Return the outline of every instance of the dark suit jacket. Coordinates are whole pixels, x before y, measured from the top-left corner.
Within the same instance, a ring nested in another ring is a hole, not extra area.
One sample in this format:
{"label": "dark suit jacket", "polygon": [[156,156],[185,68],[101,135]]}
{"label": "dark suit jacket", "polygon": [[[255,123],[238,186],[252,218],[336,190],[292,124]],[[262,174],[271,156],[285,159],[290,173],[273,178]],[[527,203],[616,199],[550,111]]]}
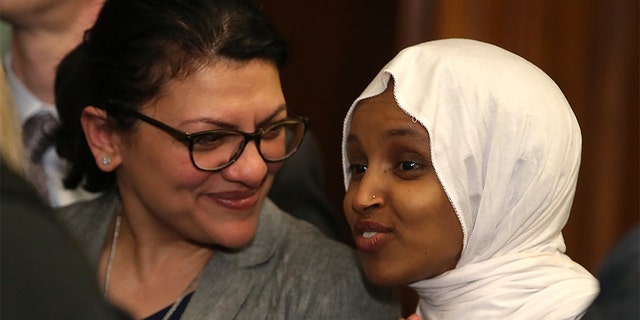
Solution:
{"label": "dark suit jacket", "polygon": [[108,306],[103,300],[96,283],[96,278],[78,247],[61,223],[55,219],[49,207],[43,204],[32,187],[2,162],[0,172],[0,244],[1,319],[127,319],[124,315]]}

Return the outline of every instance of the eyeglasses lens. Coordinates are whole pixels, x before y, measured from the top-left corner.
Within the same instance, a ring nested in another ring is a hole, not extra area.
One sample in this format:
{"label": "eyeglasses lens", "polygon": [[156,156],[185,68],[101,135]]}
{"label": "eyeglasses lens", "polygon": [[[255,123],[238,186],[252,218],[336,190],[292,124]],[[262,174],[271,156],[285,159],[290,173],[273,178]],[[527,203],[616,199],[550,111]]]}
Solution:
{"label": "eyeglasses lens", "polygon": [[296,150],[302,141],[305,133],[305,127],[304,123],[297,120],[288,120],[263,129],[257,137],[251,138],[251,136],[243,134],[239,132],[230,131],[208,132],[193,138],[192,153],[193,160],[197,167],[206,170],[216,170],[224,167],[233,162],[240,156],[249,140],[255,139],[260,152],[265,161],[274,162],[281,161],[291,156]]}

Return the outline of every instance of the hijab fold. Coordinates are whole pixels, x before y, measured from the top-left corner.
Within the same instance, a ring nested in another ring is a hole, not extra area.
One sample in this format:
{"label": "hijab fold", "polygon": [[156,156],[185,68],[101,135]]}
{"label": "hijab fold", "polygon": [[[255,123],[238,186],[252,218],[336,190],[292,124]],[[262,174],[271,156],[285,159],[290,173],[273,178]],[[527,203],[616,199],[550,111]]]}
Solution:
{"label": "hijab fold", "polygon": [[[456,268],[434,278],[409,284],[420,296],[418,311],[423,319],[578,319],[598,294],[598,283],[591,274],[564,254],[565,246],[561,231],[568,219],[575,191],[581,156],[581,133],[576,119],[566,99],[553,80],[537,67],[516,55],[493,45],[468,39],[446,39],[423,43],[403,50],[382,69],[348,111],[344,125],[344,138],[348,135],[352,114],[359,101],[380,94],[393,82],[396,103],[409,115],[416,118],[429,132],[433,165],[461,223],[464,236],[462,253]],[[343,159],[345,188],[350,180],[343,138]]]}

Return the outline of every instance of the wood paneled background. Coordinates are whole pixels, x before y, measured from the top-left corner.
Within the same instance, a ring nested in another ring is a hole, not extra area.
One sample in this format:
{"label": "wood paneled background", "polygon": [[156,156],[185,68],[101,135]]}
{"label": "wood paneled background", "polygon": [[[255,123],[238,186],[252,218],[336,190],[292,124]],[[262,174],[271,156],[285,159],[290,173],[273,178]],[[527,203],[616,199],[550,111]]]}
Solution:
{"label": "wood paneled background", "polygon": [[311,118],[313,132],[319,139],[323,152],[327,190],[330,200],[341,212],[343,189],[340,161],[340,145],[342,120],[349,106],[383,65],[403,47],[429,40],[452,37],[472,38],[501,46],[524,57],[540,67],[556,81],[565,94],[576,114],[583,133],[583,159],[573,211],[564,232],[570,256],[594,273],[612,245],[640,222],[639,177],[639,5],[637,0],[534,0],[530,1],[512,0],[359,0],[337,1],[311,0],[260,0],[261,5],[291,45],[291,59],[283,74],[283,84],[289,105]]}

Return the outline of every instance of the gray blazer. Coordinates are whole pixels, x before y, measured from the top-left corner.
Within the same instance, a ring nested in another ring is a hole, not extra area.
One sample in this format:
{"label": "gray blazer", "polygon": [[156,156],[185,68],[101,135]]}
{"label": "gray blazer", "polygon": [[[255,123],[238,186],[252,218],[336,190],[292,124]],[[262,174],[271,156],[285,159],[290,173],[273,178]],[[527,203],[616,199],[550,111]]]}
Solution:
{"label": "gray blazer", "polygon": [[[263,207],[255,240],[249,247],[235,252],[217,251],[205,267],[201,281],[181,319],[387,319],[396,319],[401,315],[400,306],[391,290],[372,287],[366,282],[353,251],[348,246],[329,239],[309,223],[294,218],[282,211],[267,199]],[[77,238],[93,264],[97,268],[101,248],[106,237],[109,222],[120,204],[116,192],[110,192],[94,200],[82,202],[58,209],[58,214]]]}

